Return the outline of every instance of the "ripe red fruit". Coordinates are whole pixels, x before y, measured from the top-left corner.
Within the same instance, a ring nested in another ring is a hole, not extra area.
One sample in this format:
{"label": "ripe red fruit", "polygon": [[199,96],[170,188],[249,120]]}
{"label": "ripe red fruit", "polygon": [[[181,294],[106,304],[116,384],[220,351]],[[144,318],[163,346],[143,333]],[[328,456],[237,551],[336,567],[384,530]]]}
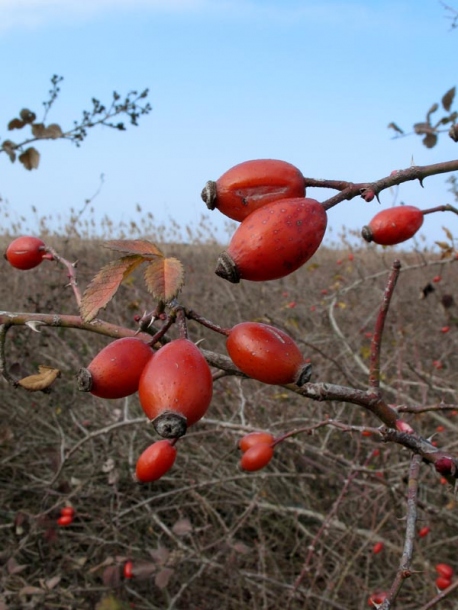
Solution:
{"label": "ripe red fruit", "polygon": [[300,349],[290,336],[275,327],[266,324],[251,322],[242,322],[231,329],[226,342],[226,346],[229,356],[237,367],[250,377],[267,384],[276,384],[280,385],[290,383],[301,385],[309,381],[311,372],[311,365],[306,363]]}
{"label": "ripe red fruit", "polygon": [[454,569],[449,564],[445,563],[439,563],[435,565],[435,569],[438,575],[445,578],[450,580],[453,576],[454,574]]}
{"label": "ripe red fruit", "polygon": [[439,275],[435,275],[437,276],[434,276],[433,281],[435,283],[439,283],[442,279],[443,278]]}
{"label": "ripe red fruit", "polygon": [[456,472],[456,468],[451,458],[447,457],[448,456],[444,456],[437,459],[434,464],[436,471],[440,474],[444,476],[450,475]]}
{"label": "ripe red fruit", "polygon": [[421,538],[425,537],[430,533],[431,529],[430,527],[426,526],[424,526],[419,530],[418,535]]}
{"label": "ripe red fruit", "polygon": [[374,545],[372,550],[373,554],[378,554],[384,549],[384,545],[382,542],[378,542],[375,544]]}
{"label": "ripe red fruit", "polygon": [[450,330],[450,326],[443,326],[441,329],[441,333],[443,333],[444,334],[449,332]]}
{"label": "ripe red fruit", "polygon": [[142,408],[149,419],[153,420],[153,424],[158,434],[166,438],[175,438],[184,435],[187,428],[195,423],[204,416],[210,404],[212,397],[212,375],[209,367],[204,357],[196,345],[187,339],[182,338],[172,341],[159,349],[145,367],[141,376],[139,386],[139,397]]}
{"label": "ripe red fruit", "polygon": [[70,525],[73,521],[73,516],[69,515],[62,515],[56,521],[59,526],[63,526],[64,527]]}
{"label": "ripe red fruit", "polygon": [[22,236],[12,241],[7,248],[4,256],[9,263],[14,267],[21,270],[29,270],[39,265],[45,256],[49,258],[45,251],[45,244],[41,239],[31,236]]}
{"label": "ripe red fruit", "polygon": [[67,506],[61,508],[61,516],[69,516],[73,518],[75,514],[75,510],[73,507]]}
{"label": "ripe red fruit", "polygon": [[223,174],[216,182],[208,181],[200,195],[210,210],[217,208],[224,214],[234,220],[241,221],[254,211],[268,203],[281,199],[297,197],[305,197],[304,177],[299,169],[284,161],[269,159],[262,159],[243,162],[233,167]]}
{"label": "ripe red fruit", "polygon": [[363,227],[362,232],[362,236],[366,241],[384,245],[393,245],[401,243],[412,237],[422,226],[424,217],[422,211],[416,207],[412,206],[399,206],[383,210],[374,216],[368,225]]}
{"label": "ripe red fruit", "polygon": [[233,283],[237,283],[242,279],[257,281],[274,280],[288,275],[300,267],[311,258],[320,245],[325,233],[327,222],[327,214],[322,205],[316,200],[307,198],[289,198],[270,203],[254,211],[242,222],[233,235],[227,250],[220,255],[215,272],[219,276]]}
{"label": "ripe red fruit", "polygon": [[159,479],[171,469],[175,461],[177,453],[176,447],[171,444],[169,440],[160,440],[149,446],[140,456],[137,461],[136,468],[136,476],[138,480],[143,483],[148,483]]}
{"label": "ripe red fruit", "polygon": [[269,463],[273,456],[274,451],[272,447],[265,443],[258,443],[250,447],[243,455],[240,462],[240,465],[243,470],[250,471],[256,471],[262,469]]}
{"label": "ripe red fruit", "polygon": [[134,393],[138,390],[140,377],[146,364],[154,356],[151,347],[141,340],[133,336],[116,340],[109,344],[98,353],[86,369],[81,369],[78,374],[78,386],[81,391],[89,391],[94,395],[102,398],[115,399],[125,397]]}
{"label": "ripe red fruit", "polygon": [[436,579],[435,583],[438,589],[441,590],[447,589],[451,584],[451,580],[445,577],[441,576],[440,576]]}
{"label": "ripe red fruit", "polygon": [[124,578],[129,579],[133,578],[133,562],[131,561],[126,561],[123,567],[123,572]]}
{"label": "ripe red fruit", "polygon": [[273,443],[274,439],[273,435],[267,432],[254,432],[246,435],[240,439],[238,444],[239,448],[242,452],[245,452],[253,446],[259,444],[265,444],[269,445]]}
{"label": "ripe red fruit", "polygon": [[380,592],[374,593],[369,597],[368,601],[368,605],[372,608],[374,608],[376,603],[377,605],[381,604],[387,599],[388,595],[386,592],[382,591]]}

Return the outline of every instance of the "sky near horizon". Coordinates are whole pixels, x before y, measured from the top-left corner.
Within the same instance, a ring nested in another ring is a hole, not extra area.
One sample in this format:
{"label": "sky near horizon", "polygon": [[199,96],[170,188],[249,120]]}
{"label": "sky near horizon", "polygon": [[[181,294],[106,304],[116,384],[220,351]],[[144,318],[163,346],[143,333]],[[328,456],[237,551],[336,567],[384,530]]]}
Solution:
{"label": "sky near horizon", "polygon": [[[387,126],[392,120],[408,132],[458,79],[454,69],[458,46],[458,30],[451,30],[448,10],[437,0],[402,1],[199,0],[0,0],[0,71],[2,75],[0,138],[16,140],[19,132],[7,132],[6,125],[25,106],[41,116],[53,74],[63,76],[60,94],[46,121],[60,124],[65,131],[90,107],[92,96],[108,104],[115,89],[120,93],[148,88],[152,112],[124,132],[94,127],[79,149],[67,141],[36,143],[41,154],[40,169],[29,171],[0,154],[0,196],[13,217],[23,215],[33,224],[32,205],[40,215],[65,216],[70,207],[78,210],[99,187],[101,173],[105,182],[93,203],[98,219],[106,214],[116,223],[138,220],[137,203],[160,224],[174,220],[183,227],[200,223],[203,214],[220,238],[227,241],[224,217],[218,212],[208,212],[200,197],[202,186],[239,162],[256,158],[279,158],[294,164],[308,177],[364,182],[383,178],[393,170],[457,159],[458,147],[444,134],[435,149],[426,149],[417,135],[394,140]],[[454,202],[443,175],[425,179],[424,188],[412,183],[381,193],[382,208],[401,202],[423,208]],[[328,242],[336,238],[343,225],[356,231],[381,209],[375,200],[369,204],[358,198],[341,204],[329,212]],[[430,243],[445,238],[441,227],[446,223],[455,234],[456,216],[445,214],[427,215],[422,231]],[[322,200],[333,193],[309,188],[307,195]]]}

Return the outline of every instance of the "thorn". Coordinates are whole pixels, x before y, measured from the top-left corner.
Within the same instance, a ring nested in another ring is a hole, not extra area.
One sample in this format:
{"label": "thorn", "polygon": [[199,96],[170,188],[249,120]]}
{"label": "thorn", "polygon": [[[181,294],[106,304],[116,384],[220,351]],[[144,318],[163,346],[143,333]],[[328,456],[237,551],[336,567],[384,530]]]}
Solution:
{"label": "thorn", "polygon": [[379,196],[379,193],[376,193],[375,195],[377,200],[380,205],[381,203]]}
{"label": "thorn", "polygon": [[33,330],[33,331],[38,333],[42,332],[37,328],[40,326],[45,325],[45,323],[41,321],[38,320],[34,321],[28,321],[24,324]]}
{"label": "thorn", "polygon": [[418,180],[420,184],[421,187],[424,188],[423,182],[423,178],[418,178]]}

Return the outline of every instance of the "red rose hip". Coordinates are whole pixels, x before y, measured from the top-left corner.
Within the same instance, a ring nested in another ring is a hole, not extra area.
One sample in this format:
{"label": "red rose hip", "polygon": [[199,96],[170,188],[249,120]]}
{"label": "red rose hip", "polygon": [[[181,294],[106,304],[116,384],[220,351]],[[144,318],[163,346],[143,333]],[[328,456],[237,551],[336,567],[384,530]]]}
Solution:
{"label": "red rose hip", "polygon": [[211,402],[213,385],[212,375],[209,367],[204,357],[196,345],[187,339],[182,338],[172,341],[159,349],[145,367],[141,376],[139,386],[139,397],[141,405],[147,417],[152,421],[157,433],[165,438],[176,438],[185,434],[187,427],[195,423],[204,416]]}
{"label": "red rose hip", "polygon": [[252,212],[268,203],[281,199],[297,197],[305,197],[304,177],[299,169],[287,162],[271,159],[248,160],[235,166],[226,172],[215,182],[209,180],[203,190],[201,196],[209,209],[217,208],[224,214],[234,220],[241,221]]}
{"label": "red rose hip", "polygon": [[243,322],[231,328],[226,343],[226,348],[231,359],[240,370],[250,377],[267,384],[280,385],[294,383],[301,385],[309,381],[311,372],[311,365],[306,363],[300,349],[290,336],[275,327],[263,323]]}
{"label": "red rose hip", "polygon": [[254,281],[274,280],[288,275],[296,270],[309,260],[321,244],[327,225],[327,213],[318,201],[308,198],[288,198],[270,203],[252,212],[239,226],[233,235],[227,250],[220,255],[215,272],[219,276],[233,283],[237,283],[242,279]]}
{"label": "red rose hip", "polygon": [[368,225],[364,226],[362,230],[362,237],[367,241],[376,243],[382,245],[395,245],[403,242],[411,238],[420,228],[423,224],[424,216],[421,210],[413,206],[399,206],[383,210],[374,216]]}
{"label": "red rose hip", "polygon": [[138,389],[140,378],[145,366],[154,354],[150,346],[138,338],[128,337],[113,341],[98,353],[86,369],[81,369],[78,374],[78,386],[81,391],[88,391],[99,398],[113,399],[122,398],[135,393]]}
{"label": "red rose hip", "polygon": [[9,263],[14,267],[21,270],[28,270],[36,267],[42,262],[43,258],[53,258],[45,252],[45,244],[41,239],[31,236],[23,236],[17,238],[11,242],[7,248],[4,256]]}

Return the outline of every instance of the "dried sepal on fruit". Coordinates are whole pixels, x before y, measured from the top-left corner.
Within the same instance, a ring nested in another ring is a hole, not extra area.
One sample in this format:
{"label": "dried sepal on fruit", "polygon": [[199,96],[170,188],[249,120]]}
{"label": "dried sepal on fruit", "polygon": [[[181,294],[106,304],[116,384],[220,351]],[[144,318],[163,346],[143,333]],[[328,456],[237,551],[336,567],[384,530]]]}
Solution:
{"label": "dried sepal on fruit", "polygon": [[236,325],[230,330],[226,343],[226,348],[231,359],[238,368],[247,375],[263,383],[280,385],[294,383],[300,386],[309,381],[311,373],[311,364],[306,362],[299,348],[292,338],[281,330],[267,324],[252,322],[243,322]]}
{"label": "dried sepal on fruit", "polygon": [[166,438],[176,438],[185,434],[188,427],[195,423],[204,416],[211,402],[213,389],[213,383],[211,371],[204,357],[196,345],[187,339],[181,338],[170,342],[159,349],[145,367],[141,376],[139,384],[139,395],[140,403],[147,417],[151,420],[158,434]]}
{"label": "dried sepal on fruit", "polygon": [[270,159],[257,159],[243,162],[231,168],[216,181],[208,181],[200,195],[210,210],[217,209],[231,219],[241,221],[255,210],[271,202],[286,198],[305,197],[304,178],[300,170],[291,164],[280,160]]}
{"label": "dried sepal on fruit", "polygon": [[374,216],[368,225],[364,226],[361,233],[363,238],[367,241],[376,243],[380,245],[395,245],[403,242],[414,236],[423,224],[424,216],[421,210],[414,206],[409,206],[398,206],[383,210]]}
{"label": "dried sepal on fruit", "polygon": [[77,378],[79,391],[87,391],[100,398],[113,399],[122,398],[135,393],[138,389],[140,378],[144,368],[154,353],[150,346],[139,338],[131,337],[126,337],[114,341],[101,350],[86,368],[80,370]]}
{"label": "dried sepal on fruit", "polygon": [[278,279],[287,276],[299,268],[311,258],[322,242],[327,227],[327,215],[325,209],[318,201],[308,198],[289,198],[270,203],[256,210],[244,219],[233,235],[227,250],[220,255],[215,272],[219,276],[233,283],[237,283],[242,279],[254,281],[262,281]]}

